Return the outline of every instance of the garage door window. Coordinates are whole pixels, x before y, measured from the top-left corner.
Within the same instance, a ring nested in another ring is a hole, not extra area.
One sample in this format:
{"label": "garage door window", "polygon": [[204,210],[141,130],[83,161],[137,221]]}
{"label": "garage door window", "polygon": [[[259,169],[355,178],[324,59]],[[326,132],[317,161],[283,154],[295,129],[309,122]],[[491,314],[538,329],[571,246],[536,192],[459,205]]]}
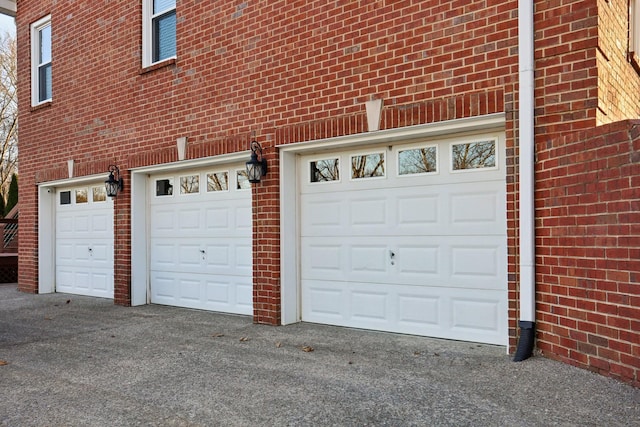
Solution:
{"label": "garage door window", "polygon": [[94,202],[105,202],[106,200],[106,190],[104,186],[97,186],[92,188],[93,203]]}
{"label": "garage door window", "polygon": [[172,177],[167,179],[160,179],[156,180],[156,196],[160,197],[163,196],[171,196],[173,193],[173,181]]}
{"label": "garage door window", "polygon": [[339,181],[340,176],[339,173],[339,158],[332,158],[330,159],[315,160],[309,162],[310,174],[310,183]]}
{"label": "garage door window", "polygon": [[180,177],[180,194],[195,194],[199,193],[199,175],[190,175],[188,176],[184,176]]}
{"label": "garage door window", "polygon": [[207,173],[207,192],[228,191],[228,183],[229,175],[227,171],[222,172]]}
{"label": "garage door window", "polygon": [[250,184],[246,170],[238,170],[236,171],[237,175],[237,187],[235,187],[239,190],[246,190],[251,188],[251,184]]}
{"label": "garage door window", "polygon": [[437,172],[437,146],[426,146],[424,147],[419,147],[402,150],[398,152],[398,175],[411,175],[433,173]]}
{"label": "garage door window", "polygon": [[71,204],[71,192],[69,191],[62,191],[64,192],[60,192],[60,205],[67,205]]}
{"label": "garage door window", "polygon": [[354,179],[385,177],[385,165],[384,152],[378,153],[364,154],[351,156],[351,178]]}
{"label": "garage door window", "polygon": [[82,188],[84,189],[76,189],[75,192],[75,200],[76,204],[80,204],[87,203],[88,201],[88,193],[86,188]]}
{"label": "garage door window", "polygon": [[452,144],[451,147],[452,170],[455,171],[492,168],[496,168],[496,143],[494,139],[490,141],[483,141],[460,144]]}

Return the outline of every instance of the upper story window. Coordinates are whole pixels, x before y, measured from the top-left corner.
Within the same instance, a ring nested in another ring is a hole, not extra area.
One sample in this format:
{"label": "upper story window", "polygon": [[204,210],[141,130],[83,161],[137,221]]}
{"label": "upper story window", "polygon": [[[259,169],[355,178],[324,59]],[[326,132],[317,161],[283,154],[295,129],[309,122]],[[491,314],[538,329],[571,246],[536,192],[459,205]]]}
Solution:
{"label": "upper story window", "polygon": [[176,0],[143,0],[143,68],[168,59],[176,57]]}
{"label": "upper story window", "polygon": [[31,25],[31,37],[32,79],[32,105],[38,105],[52,100],[52,56],[51,17],[47,16]]}

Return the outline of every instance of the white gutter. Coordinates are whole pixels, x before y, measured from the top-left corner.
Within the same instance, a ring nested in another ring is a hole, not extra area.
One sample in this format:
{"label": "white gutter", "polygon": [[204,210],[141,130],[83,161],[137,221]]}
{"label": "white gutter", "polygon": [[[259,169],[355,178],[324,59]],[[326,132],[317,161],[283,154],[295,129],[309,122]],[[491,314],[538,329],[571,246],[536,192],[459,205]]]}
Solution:
{"label": "white gutter", "polygon": [[521,361],[531,356],[534,342],[536,313],[535,307],[535,233],[534,174],[535,157],[534,132],[534,0],[519,0],[518,7],[519,80],[519,223],[520,293],[519,297],[520,307],[520,338],[514,361]]}

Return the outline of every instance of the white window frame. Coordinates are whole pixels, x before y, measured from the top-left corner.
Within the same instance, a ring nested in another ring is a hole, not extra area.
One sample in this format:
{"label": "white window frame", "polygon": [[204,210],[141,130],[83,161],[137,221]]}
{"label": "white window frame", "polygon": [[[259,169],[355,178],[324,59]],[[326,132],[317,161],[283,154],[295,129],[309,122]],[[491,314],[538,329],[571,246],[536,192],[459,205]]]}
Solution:
{"label": "white window frame", "polygon": [[[40,86],[39,75],[39,70],[41,66],[50,64],[53,62],[51,61],[41,64],[39,60],[40,54],[40,31],[48,26],[51,27],[51,14],[31,24],[30,30],[31,34],[31,72],[32,106],[35,106],[49,102],[52,100],[52,96],[46,99],[42,100],[39,99]],[[53,93],[53,89],[51,87],[51,93]]]}
{"label": "white window frame", "polygon": [[[153,62],[153,20],[156,16],[153,13],[153,0],[142,0],[142,64],[143,68],[151,66],[157,63],[160,63],[177,58],[176,55]],[[173,10],[177,10],[177,4],[176,6]],[[162,12],[166,14],[166,11]]]}

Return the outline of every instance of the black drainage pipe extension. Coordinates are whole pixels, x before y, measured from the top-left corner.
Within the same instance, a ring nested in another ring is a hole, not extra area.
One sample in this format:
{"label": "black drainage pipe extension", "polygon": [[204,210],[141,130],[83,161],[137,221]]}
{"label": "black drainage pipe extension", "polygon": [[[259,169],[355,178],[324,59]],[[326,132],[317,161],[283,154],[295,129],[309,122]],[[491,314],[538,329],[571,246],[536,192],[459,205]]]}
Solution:
{"label": "black drainage pipe extension", "polygon": [[516,362],[524,361],[525,360],[532,356],[534,346],[535,338],[535,322],[529,321],[519,321],[520,332],[520,336],[516,352],[513,361]]}

